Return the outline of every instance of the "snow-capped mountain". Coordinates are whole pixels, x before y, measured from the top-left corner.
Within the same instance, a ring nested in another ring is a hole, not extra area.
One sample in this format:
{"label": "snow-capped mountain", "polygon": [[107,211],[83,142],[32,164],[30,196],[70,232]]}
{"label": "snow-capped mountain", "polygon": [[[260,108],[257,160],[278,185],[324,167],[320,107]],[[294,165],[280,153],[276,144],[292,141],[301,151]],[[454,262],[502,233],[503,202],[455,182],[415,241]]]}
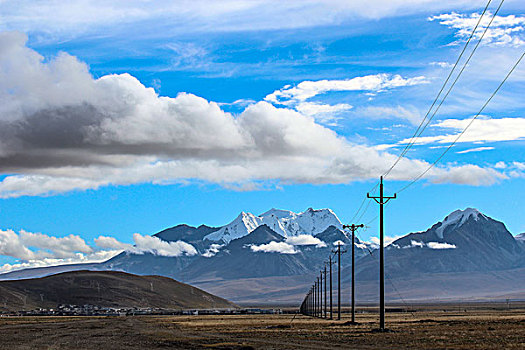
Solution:
{"label": "snow-capped mountain", "polygon": [[446,229],[454,229],[459,227],[466,223],[468,219],[472,217],[474,221],[483,220],[489,220],[484,214],[480,213],[477,209],[471,208],[467,208],[464,210],[457,210],[448,215],[442,222],[438,223],[442,225],[437,227],[435,231],[437,235],[440,239],[443,239],[443,234]]}
{"label": "snow-capped mountain", "polygon": [[[240,302],[265,302],[283,297],[295,302],[304,295],[304,290],[319,273],[337,242],[342,241],[347,251],[351,243],[336,215],[329,209],[315,210],[309,209],[302,213],[272,209],[258,216],[243,212],[230,224],[220,227],[178,225],[156,233],[155,237],[168,242],[181,240],[193,246],[199,254],[188,256],[161,256],[150,253],[137,254],[125,252],[103,263],[93,264],[80,264],[67,266],[17,271],[0,276],[0,280],[46,276],[52,273],[81,269],[122,271],[145,275],[163,275],[196,285],[215,294]],[[503,224],[471,208],[455,211],[423,232],[410,233],[388,245],[385,252],[385,266],[388,277],[405,298],[462,297],[500,295],[522,290],[525,273],[525,233],[513,237]],[[365,295],[368,300],[375,300],[377,292],[378,256],[373,247],[357,239],[355,244],[358,299]],[[350,276],[348,272],[351,263],[350,254],[344,254],[342,258],[343,288],[348,288]]]}
{"label": "snow-capped mountain", "polygon": [[331,226],[341,229],[342,225],[340,221],[333,211],[329,209],[325,209],[315,210],[310,208],[301,213],[277,209],[272,209],[258,216],[245,212],[241,212],[235,220],[204,237],[204,239],[217,242],[229,243],[231,241],[246,236],[258,227],[262,225],[266,225],[275,232],[284,237],[296,236],[302,234],[315,235],[322,232]]}
{"label": "snow-capped mountain", "polygon": [[[409,275],[415,276],[424,273],[454,273],[472,271],[491,271],[525,267],[523,250],[517,240],[512,236],[503,223],[489,217],[472,208],[468,208],[464,210],[457,210],[448,215],[444,220],[435,224],[429,229],[423,232],[410,233],[396,240],[386,248],[386,254],[385,259],[387,272],[392,276],[400,278]],[[361,261],[361,274],[370,279],[375,279],[378,266],[374,259],[369,258],[365,261]]]}

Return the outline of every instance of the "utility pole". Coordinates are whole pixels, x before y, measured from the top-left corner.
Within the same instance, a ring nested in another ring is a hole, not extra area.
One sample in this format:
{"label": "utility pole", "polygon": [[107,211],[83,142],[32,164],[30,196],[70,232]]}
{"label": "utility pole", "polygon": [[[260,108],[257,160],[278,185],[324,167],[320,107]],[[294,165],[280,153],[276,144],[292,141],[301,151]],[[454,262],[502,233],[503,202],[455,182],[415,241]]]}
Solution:
{"label": "utility pole", "polygon": [[329,259],[329,273],[330,291],[330,318],[332,321],[333,317],[333,305],[332,298],[333,300],[332,285],[332,255],[330,252]]}
{"label": "utility pole", "polygon": [[326,320],[327,316],[327,271],[326,264],[325,262],[324,271],[324,317]]}
{"label": "utility pole", "polygon": [[318,305],[318,276],[317,279],[315,283],[315,295],[314,312],[314,316],[317,317]]}
{"label": "utility pole", "polygon": [[380,193],[379,197],[370,196],[367,192],[367,197],[375,200],[379,204],[380,210],[380,277],[380,325],[379,330],[384,332],[385,328],[385,307],[384,280],[384,222],[383,209],[384,205],[391,199],[396,199],[396,193],[393,197],[383,196],[383,178],[381,175],[380,180]]}
{"label": "utility pole", "polygon": [[351,289],[351,310],[352,318],[351,322],[355,324],[355,231],[359,228],[361,228],[365,226],[362,224],[357,225],[353,224],[349,225],[343,225],[343,229],[347,228],[351,230],[352,234],[352,266]]}
{"label": "utility pole", "polygon": [[321,317],[322,319],[323,313],[323,274],[321,269],[320,274],[320,302],[319,317]]}
{"label": "utility pole", "polygon": [[316,290],[316,317],[320,316],[319,315],[319,298],[319,277],[317,277]]}
{"label": "utility pole", "polygon": [[337,248],[338,249],[332,253],[337,253],[338,259],[338,320],[342,319],[341,318],[341,254],[347,252],[345,251],[341,251],[341,244],[338,244]]}
{"label": "utility pole", "polygon": [[311,288],[309,293],[308,310],[308,315],[311,315],[312,305],[312,288]]}
{"label": "utility pole", "polygon": [[308,315],[312,316],[311,315],[312,307],[312,286],[309,292],[308,301]]}

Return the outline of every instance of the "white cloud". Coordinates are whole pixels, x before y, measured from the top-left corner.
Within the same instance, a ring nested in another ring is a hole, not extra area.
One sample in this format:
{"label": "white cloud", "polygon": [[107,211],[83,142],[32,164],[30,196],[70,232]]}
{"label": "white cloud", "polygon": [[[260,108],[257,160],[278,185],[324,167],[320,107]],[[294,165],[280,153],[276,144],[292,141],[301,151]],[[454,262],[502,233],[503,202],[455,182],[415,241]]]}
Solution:
{"label": "white cloud", "polygon": [[454,249],[457,247],[453,244],[451,244],[444,242],[445,243],[439,242],[431,242],[425,243],[420,241],[412,240],[411,241],[410,245],[405,246],[401,247],[404,249],[411,248],[420,248],[427,247],[431,249],[437,249],[435,250],[446,249]]}
{"label": "white cloud", "polygon": [[438,66],[442,68],[450,68],[454,65],[453,64],[446,62],[431,62],[430,65],[433,66]]}
{"label": "white cloud", "polygon": [[[385,247],[389,245],[395,241],[396,240],[402,237],[403,236],[384,236],[384,243]],[[378,237],[371,237],[370,240],[370,242],[365,242],[363,243],[368,243],[369,245],[375,249],[376,249],[379,247],[380,243],[380,241]]]}
{"label": "white cloud", "polygon": [[12,230],[0,230],[0,255],[10,256],[16,258],[27,260],[33,259],[35,258],[35,254],[21,242],[20,237]]}
{"label": "white cloud", "polygon": [[497,162],[494,166],[495,169],[505,169],[507,166],[505,162],[501,161]]}
{"label": "white cloud", "polygon": [[19,236],[21,243],[28,247],[35,247],[39,249],[48,250],[53,252],[55,257],[73,257],[76,252],[87,253],[92,253],[93,249],[87,245],[85,241],[79,235],[70,235],[63,237],[58,237],[50,236],[40,233],[32,233],[21,229]]}
{"label": "white cloud", "polygon": [[175,257],[184,255],[189,256],[197,255],[197,250],[190,244],[183,241],[170,242],[164,241],[154,236],[146,236],[136,233],[132,236],[135,242],[135,247],[127,250],[135,254],[140,254],[149,253],[160,256]]}
{"label": "white cloud", "polygon": [[17,234],[12,230],[0,230],[0,255],[10,256],[21,261],[11,264],[5,264],[0,267],[0,273],[28,268],[52,266],[68,264],[101,262],[109,259],[122,252],[120,248],[107,250],[96,250],[86,244],[82,238],[76,235],[70,235],[63,237],[56,237],[47,235],[40,233],[33,233],[22,230]]}
{"label": "white cloud", "polygon": [[[525,16],[515,15],[499,16],[498,14],[494,19],[490,27],[485,35],[482,43],[497,46],[521,46],[525,44]],[[430,21],[438,20],[441,24],[456,30],[456,35],[461,41],[465,40],[470,36],[472,31],[479,19],[480,14],[474,13],[469,15],[456,13],[448,13],[435,16],[429,18]],[[492,18],[492,12],[487,11],[475,33],[474,39],[479,39]]]}
{"label": "white cloud", "polygon": [[339,240],[338,240],[334,242],[333,243],[334,246],[338,246],[339,245],[344,246],[345,244],[343,241]]}
{"label": "white cloud", "polygon": [[512,163],[513,166],[519,170],[525,170],[525,163],[523,162],[516,162],[516,161]]}
{"label": "white cloud", "polygon": [[293,245],[289,244],[285,242],[280,242],[272,241],[266,244],[256,245],[250,245],[250,249],[254,252],[274,253],[287,254],[295,254],[298,252]]}
{"label": "white cloud", "polygon": [[106,236],[98,236],[100,237],[94,239],[95,242],[98,247],[105,249],[127,250],[131,250],[133,247],[133,245],[121,242],[116,239],[117,238]]}
{"label": "white cloud", "polygon": [[123,251],[119,250],[101,250],[103,251],[98,251],[88,254],[77,253],[74,257],[68,258],[45,258],[32,260],[32,259],[10,264],[5,264],[0,267],[0,273],[5,273],[30,268],[46,267],[70,264],[89,263],[98,263],[106,261],[119,254]]}
{"label": "white cloud", "polygon": [[455,152],[458,154],[462,154],[474,152],[479,152],[488,150],[492,150],[496,148],[493,147],[476,147],[478,148],[473,148],[461,151]]}
{"label": "white cloud", "polygon": [[341,118],[337,116],[341,113],[352,109],[352,105],[341,103],[343,104],[338,104],[332,105],[315,102],[301,102],[296,105],[295,108],[298,112],[306,116],[313,117],[319,122],[323,124],[333,125],[337,125],[337,120]]}
{"label": "white cloud", "polygon": [[[517,118],[490,118],[485,116],[476,119],[465,133],[461,137],[457,142],[459,143],[472,142],[492,142],[519,140],[525,138],[525,118],[515,117]],[[415,143],[418,144],[441,143],[452,143],[457,137],[460,132],[465,129],[472,119],[445,119],[431,126],[437,128],[442,128],[456,131],[456,133],[433,136],[422,137],[416,138]],[[398,144],[405,144],[411,141],[409,139],[404,139]]]}
{"label": "white cloud", "polygon": [[[158,96],[153,88],[147,88],[129,74],[109,75],[94,80],[84,63],[64,53],[53,59],[45,60],[35,51],[25,46],[26,38],[22,33],[0,33],[0,172],[7,176],[0,181],[0,198],[57,194],[74,190],[96,189],[102,186],[141,183],[165,184],[192,181],[204,181],[230,187],[250,188],[251,183],[274,181],[285,183],[343,183],[375,177],[388,169],[397,156],[366,146],[352,143],[309,117],[288,108],[278,108],[266,102],[253,103],[237,116],[224,112],[218,104],[191,94],[181,93],[174,98]],[[383,89],[421,83],[423,79],[384,75],[375,75],[343,81],[304,82],[295,87],[285,88],[281,92],[300,99],[327,91],[346,89]],[[391,174],[391,179],[411,179],[429,165],[423,161],[403,159]],[[430,178],[449,172],[452,168],[437,168],[428,174]],[[483,176],[492,176],[493,172],[484,172]]]}
{"label": "white cloud", "polygon": [[215,256],[220,250],[224,245],[225,244],[211,244],[209,248],[201,255],[208,258]]}
{"label": "white cloud", "polygon": [[423,84],[428,82],[425,77],[421,76],[410,78],[404,78],[399,75],[377,74],[375,75],[370,75],[343,80],[332,80],[304,81],[292,87],[289,87],[274,91],[273,93],[266,96],[265,100],[272,103],[286,105],[290,106],[312,98],[318,95],[334,91],[370,91],[375,92],[395,88]]}
{"label": "white cloud", "polygon": [[453,249],[457,248],[456,245],[447,243],[433,242],[428,242],[427,245],[429,248],[434,249]]}
{"label": "white cloud", "polygon": [[411,240],[410,248],[411,247],[424,247],[425,245],[424,243],[419,241]]}
{"label": "white cloud", "polygon": [[434,183],[445,183],[468,184],[479,186],[488,186],[497,183],[502,180],[508,179],[508,175],[501,173],[494,169],[486,168],[482,168],[476,165],[465,165],[459,166],[451,167],[449,171],[444,172],[441,174],[437,174],[430,180]]}
{"label": "white cloud", "polygon": [[418,109],[412,106],[405,106],[407,107],[399,106],[394,107],[382,106],[371,106],[369,107],[361,108],[356,111],[356,115],[376,119],[397,118],[407,120],[412,124],[417,125],[421,121],[422,117]]}
{"label": "white cloud", "polygon": [[291,236],[286,239],[286,243],[296,246],[309,245],[314,245],[318,248],[326,247],[326,243],[322,241],[318,238],[305,234],[301,234],[303,235]]}
{"label": "white cloud", "polygon": [[18,234],[11,230],[0,230],[0,255],[5,255],[24,260],[33,260],[41,258],[55,258],[59,259],[66,258],[72,258],[76,257],[78,253],[89,254],[93,253],[93,249],[87,245],[81,237],[76,235],[70,235],[63,237],[58,237],[50,236],[40,233],[33,233],[22,230]]}
{"label": "white cloud", "polygon": [[56,1],[17,0],[16,2],[0,1],[0,30],[21,30],[36,33],[39,40],[60,41],[81,36],[98,35],[110,33],[120,39],[134,40],[162,38],[170,38],[182,33],[237,32],[242,31],[287,29],[334,25],[358,18],[379,18],[454,9],[477,8],[479,5],[466,0],[433,1],[429,0],[373,0],[369,1],[315,0],[311,1],[291,0],[286,1],[272,0],[216,0],[178,1],[159,0],[154,2],[135,0],[116,0],[111,2],[100,0],[86,1],[82,0]]}
{"label": "white cloud", "polygon": [[[70,235],[63,237],[57,237],[39,233],[33,233],[22,230],[18,233],[9,230],[0,230],[0,255],[9,256],[21,260],[13,264],[6,264],[0,268],[0,272],[7,272],[27,268],[51,266],[69,264],[103,262],[119,254],[125,250],[135,254],[149,253],[162,256],[179,256],[183,255],[190,256],[198,254],[196,250],[192,245],[182,241],[172,242],[163,241],[156,237],[137,234],[132,235],[136,245],[122,243],[113,237],[105,236],[100,236],[94,240],[97,247],[102,249],[96,249],[88,245],[80,236]],[[212,246],[210,251],[220,248]]]}

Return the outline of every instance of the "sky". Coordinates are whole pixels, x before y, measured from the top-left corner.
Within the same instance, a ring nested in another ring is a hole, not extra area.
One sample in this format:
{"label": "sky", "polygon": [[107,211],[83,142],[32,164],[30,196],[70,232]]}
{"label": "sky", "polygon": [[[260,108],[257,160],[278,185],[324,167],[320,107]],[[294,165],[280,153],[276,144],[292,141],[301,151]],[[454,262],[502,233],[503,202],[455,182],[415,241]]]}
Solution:
{"label": "sky", "polygon": [[[491,1],[483,18],[486,1],[374,0],[363,1],[315,0],[138,1],[0,1],[0,273],[26,267],[105,260],[123,250],[174,249],[188,252],[191,247],[166,247],[148,236],[176,224],[223,226],[243,211],[260,214],[273,207],[301,212],[309,208],[331,208],[344,223],[367,223],[359,237],[368,241],[377,235],[377,204],[364,199],[385,172],[385,194],[399,193],[385,211],[386,234],[392,237],[426,229],[456,209],[472,207],[504,223],[512,234],[525,232],[522,195],[525,182],[525,99],[525,63],[519,64],[485,109],[481,108],[525,51],[525,5],[519,0]],[[469,44],[444,90],[443,97],[463,66],[463,71],[442,103],[432,104],[472,33]],[[423,120],[426,126],[404,157],[388,172]],[[399,191],[422,173],[439,157],[439,162],[407,190]]]}

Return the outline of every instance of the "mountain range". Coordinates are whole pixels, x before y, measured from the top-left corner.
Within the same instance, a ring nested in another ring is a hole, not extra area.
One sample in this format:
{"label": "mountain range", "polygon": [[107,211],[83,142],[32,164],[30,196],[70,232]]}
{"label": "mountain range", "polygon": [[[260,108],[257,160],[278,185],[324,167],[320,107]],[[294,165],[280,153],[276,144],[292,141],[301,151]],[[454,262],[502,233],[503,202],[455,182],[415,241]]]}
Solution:
{"label": "mountain range", "polygon": [[[124,252],[103,263],[85,265],[81,264],[49,268],[31,269],[0,275],[0,279],[39,277],[62,271],[83,269],[123,271],[141,275],[162,275],[192,284],[209,292],[239,303],[295,303],[300,300],[336,245],[342,244],[348,247],[351,243],[335,213],[329,209],[315,210],[310,208],[301,213],[272,209],[258,216],[244,212],[227,225],[220,227],[178,225],[156,233],[155,237],[168,242],[183,241],[192,245],[198,253],[193,255],[163,256],[153,253]],[[471,208],[455,211],[423,232],[410,233],[394,241],[385,249],[386,269],[391,288],[386,295],[391,300],[422,300],[478,298],[525,294],[525,238],[523,234],[513,237],[503,224]],[[375,245],[357,239],[355,243],[357,256],[356,265],[358,288],[358,301],[374,301],[377,297],[378,255]],[[349,273],[350,260],[348,254],[343,256],[343,292],[347,293],[349,286]]]}

